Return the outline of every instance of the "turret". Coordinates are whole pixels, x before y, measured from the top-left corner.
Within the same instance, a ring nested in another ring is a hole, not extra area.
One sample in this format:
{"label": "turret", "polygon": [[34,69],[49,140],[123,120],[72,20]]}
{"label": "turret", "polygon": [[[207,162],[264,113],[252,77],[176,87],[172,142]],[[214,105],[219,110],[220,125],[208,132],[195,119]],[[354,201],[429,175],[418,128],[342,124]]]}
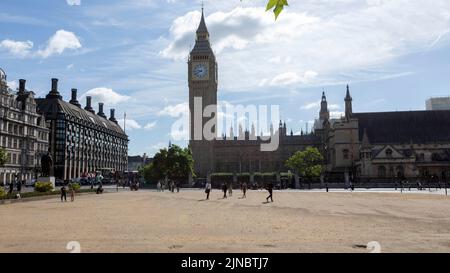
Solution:
{"label": "turret", "polygon": [[351,118],[353,113],[352,108],[352,98],[350,94],[349,85],[347,85],[347,90],[345,100],[345,117],[348,121]]}
{"label": "turret", "polygon": [[321,102],[321,106],[319,116],[321,121],[322,120],[328,120],[330,116],[330,114],[327,105],[327,100],[325,94],[325,92],[323,92]]}

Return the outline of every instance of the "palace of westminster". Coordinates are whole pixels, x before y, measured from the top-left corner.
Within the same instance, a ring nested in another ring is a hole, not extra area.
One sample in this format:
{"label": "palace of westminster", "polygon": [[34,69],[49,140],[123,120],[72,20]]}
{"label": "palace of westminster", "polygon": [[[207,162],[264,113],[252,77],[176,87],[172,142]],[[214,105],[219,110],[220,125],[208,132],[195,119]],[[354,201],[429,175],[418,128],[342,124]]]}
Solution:
{"label": "palace of westminster", "polygon": [[[322,94],[320,114],[315,123],[314,130],[311,134],[295,135],[287,132],[286,125],[280,121],[277,132],[271,132],[272,135],[279,135],[279,148],[272,152],[261,151],[260,147],[263,140],[255,135],[254,129],[240,133],[245,137],[228,136],[228,138],[214,141],[198,140],[193,136],[194,120],[191,114],[190,127],[190,146],[194,159],[196,177],[207,179],[215,174],[248,174],[251,180],[257,175],[275,173],[278,181],[282,174],[290,173],[284,162],[296,152],[310,146],[318,148],[322,153],[324,158],[325,176],[342,181],[348,181],[350,177],[358,177],[360,181],[391,181],[394,177],[417,178],[423,176],[433,176],[443,178],[450,178],[450,110],[432,111],[389,112],[367,113],[354,113],[352,109],[352,99],[348,85],[345,97],[345,117],[331,120],[328,108],[325,93]],[[202,97],[203,109],[208,106],[217,105],[218,65],[209,40],[209,34],[203,13],[196,34],[195,45],[190,53],[188,64],[189,92],[190,113],[194,113],[194,98]],[[216,117],[203,118],[203,126]]]}
{"label": "palace of westminster", "polygon": [[[209,141],[205,139],[194,140],[193,134],[194,118],[191,114],[189,146],[192,152],[196,177],[200,179],[207,179],[217,173],[240,174],[247,173],[251,178],[258,174],[276,173],[278,178],[289,171],[285,165],[286,160],[296,152],[303,150],[308,146],[317,147],[324,157],[325,176],[348,181],[350,176],[363,180],[391,181],[395,177],[417,178],[431,175],[446,179],[450,177],[450,110],[437,110],[398,112],[354,113],[352,109],[353,100],[348,85],[345,96],[345,116],[337,119],[330,119],[325,93],[322,94],[320,111],[312,133],[297,135],[287,132],[286,124],[281,122],[273,134],[279,135],[279,148],[271,152],[261,151],[261,145],[264,141],[252,131],[239,132],[245,136],[229,136],[225,139]],[[128,137],[118,124],[112,108],[109,119],[104,113],[103,104],[99,102],[98,113],[93,110],[89,96],[83,109],[77,99],[77,90],[72,88],[72,99],[68,102],[64,101],[58,90],[58,79],[53,79],[51,90],[45,98],[34,98],[34,92],[25,89],[25,80],[20,80],[18,91],[14,93],[7,85],[6,73],[0,69],[0,145],[7,152],[7,162],[0,169],[0,184],[8,182],[17,175],[21,179],[28,179],[38,174],[41,156],[49,151],[54,161],[55,176],[60,179],[69,180],[105,167],[124,172],[127,168]],[[209,40],[209,34],[202,11],[201,21],[196,33],[195,45],[190,53],[188,64],[189,104],[190,112],[194,113],[194,98],[202,97],[202,108],[217,105],[218,89],[218,65]],[[202,126],[210,122],[214,117],[202,119]]]}

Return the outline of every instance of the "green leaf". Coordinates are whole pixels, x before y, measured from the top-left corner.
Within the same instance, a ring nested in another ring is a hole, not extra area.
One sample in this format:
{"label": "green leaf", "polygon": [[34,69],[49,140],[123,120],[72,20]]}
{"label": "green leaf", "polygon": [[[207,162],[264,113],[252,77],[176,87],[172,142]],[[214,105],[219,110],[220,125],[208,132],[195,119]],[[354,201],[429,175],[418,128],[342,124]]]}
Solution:
{"label": "green leaf", "polygon": [[283,9],[283,5],[277,5],[275,9],[273,11],[275,15],[275,20],[277,19],[279,15],[282,11]]}
{"label": "green leaf", "polygon": [[276,6],[277,5],[278,5],[279,0],[269,0],[268,5],[267,3],[266,11],[270,10]]}

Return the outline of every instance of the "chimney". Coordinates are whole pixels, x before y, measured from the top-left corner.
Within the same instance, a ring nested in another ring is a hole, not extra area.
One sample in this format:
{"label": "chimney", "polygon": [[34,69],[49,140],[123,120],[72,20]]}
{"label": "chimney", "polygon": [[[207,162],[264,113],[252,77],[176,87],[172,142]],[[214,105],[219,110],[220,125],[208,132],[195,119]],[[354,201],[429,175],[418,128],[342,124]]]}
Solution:
{"label": "chimney", "polygon": [[26,80],[24,79],[20,79],[19,82],[19,94],[24,94],[25,92],[25,86]]}
{"label": "chimney", "polygon": [[62,97],[58,91],[58,79],[54,78],[50,81],[52,81],[52,87],[50,92],[49,93],[46,97],[48,99],[54,99],[54,98],[58,99],[62,99]]}
{"label": "chimney", "polygon": [[103,111],[103,107],[104,105],[103,103],[99,103],[98,106],[99,106],[99,110],[97,114],[98,115],[101,117],[105,118],[105,119],[107,118]]}
{"label": "chimney", "polygon": [[113,122],[118,123],[118,122],[115,117],[115,109],[110,109],[110,116],[109,120]]}
{"label": "chimney", "polygon": [[77,97],[77,89],[72,89],[71,92],[71,98],[70,103],[80,108],[81,108],[81,104],[78,102]]}
{"label": "chimney", "polygon": [[95,114],[95,112],[92,107],[91,105],[92,97],[90,96],[86,96],[86,107],[84,109],[94,114]]}

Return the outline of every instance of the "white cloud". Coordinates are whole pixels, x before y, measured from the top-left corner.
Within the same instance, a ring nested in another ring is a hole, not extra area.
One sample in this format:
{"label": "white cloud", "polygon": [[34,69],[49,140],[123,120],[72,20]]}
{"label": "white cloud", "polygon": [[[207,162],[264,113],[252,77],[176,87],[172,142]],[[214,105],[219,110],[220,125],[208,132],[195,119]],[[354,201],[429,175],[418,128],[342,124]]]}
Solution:
{"label": "white cloud", "polygon": [[[430,4],[420,0],[363,1],[355,0],[338,1],[332,5],[327,1],[317,1],[307,0],[298,5],[294,3],[282,13],[278,20],[274,22],[273,13],[265,12],[264,8],[240,7],[224,12],[214,12],[205,18],[211,37],[212,46],[218,56],[221,88],[228,91],[251,90],[260,91],[254,86],[263,85],[290,85],[305,86],[341,83],[356,79],[351,76],[361,71],[374,71],[391,63],[396,59],[405,55],[427,50],[446,43],[450,40],[447,33],[450,28],[450,13],[442,11],[450,10],[450,2],[446,0],[437,0]],[[189,46],[195,42],[195,30],[199,24],[200,13],[195,10],[177,18],[172,23],[165,48],[161,52],[161,56],[174,59],[184,59],[188,54]],[[387,75],[378,73],[366,73],[361,77],[357,77],[358,81],[378,79]],[[405,71],[392,71],[392,74],[399,75]],[[235,79],[246,79],[239,82]]]}
{"label": "white cloud", "polygon": [[189,115],[189,107],[188,103],[183,103],[175,105],[170,105],[166,107],[162,110],[157,113],[158,116],[167,116],[175,118],[180,116],[181,115]]}
{"label": "white cloud", "polygon": [[58,30],[48,41],[46,48],[37,52],[37,56],[38,55],[44,58],[57,54],[59,55],[63,53],[67,49],[73,50],[78,49],[82,47],[78,37],[72,32],[67,31],[63,30]]}
{"label": "white cloud", "polygon": [[8,87],[12,89],[12,90],[16,90],[17,89],[19,85],[18,85],[17,81],[11,81],[7,82]]}
{"label": "white cloud", "polygon": [[[125,126],[127,131],[128,130],[134,130],[141,129],[142,127],[136,120],[132,119],[126,119]],[[122,128],[123,130],[124,124],[124,119],[118,119],[118,122],[119,124]]]}
{"label": "white cloud", "polygon": [[308,103],[301,107],[302,110],[308,110],[320,108],[320,101],[318,101],[316,102]]}
{"label": "white cloud", "polygon": [[0,48],[6,49],[7,50],[13,55],[20,57],[25,57],[29,55],[30,51],[33,47],[33,42],[29,41],[16,41],[7,39],[0,42]]}
{"label": "white cloud", "polygon": [[[306,104],[301,107],[302,110],[310,110],[315,109],[313,110],[320,109],[321,104],[321,100],[317,100],[319,101],[308,103]],[[328,109],[331,110],[336,110],[340,109],[340,106],[337,104],[328,104]]]}
{"label": "white cloud", "polygon": [[131,99],[129,96],[123,95],[120,94],[109,88],[103,87],[98,87],[100,88],[95,88],[88,91],[80,97],[80,100],[82,100],[87,96],[91,96],[93,101],[91,102],[94,103],[102,102],[107,106],[114,106],[119,104],[120,103],[125,102]]}
{"label": "white cloud", "polygon": [[71,6],[80,6],[81,4],[81,0],[66,0],[67,4]]}
{"label": "white cloud", "polygon": [[284,85],[288,85],[300,83],[310,83],[313,79],[317,77],[318,73],[313,71],[306,71],[303,76],[299,76],[296,72],[288,72],[280,74],[274,77],[271,82],[270,85],[275,86]]}
{"label": "white cloud", "polygon": [[155,128],[157,123],[155,120],[154,122],[150,122],[145,125],[144,128],[146,130],[151,130]]}
{"label": "white cloud", "polygon": [[31,51],[34,45],[32,41],[18,41],[7,39],[0,42],[0,48],[6,49],[8,51],[13,55],[23,58],[26,57],[36,57],[34,56],[45,58],[58,54],[59,55],[63,53],[66,49],[75,50],[81,48],[82,46],[78,37],[72,32],[67,31],[63,30],[58,30],[48,41],[46,47],[35,52]]}

